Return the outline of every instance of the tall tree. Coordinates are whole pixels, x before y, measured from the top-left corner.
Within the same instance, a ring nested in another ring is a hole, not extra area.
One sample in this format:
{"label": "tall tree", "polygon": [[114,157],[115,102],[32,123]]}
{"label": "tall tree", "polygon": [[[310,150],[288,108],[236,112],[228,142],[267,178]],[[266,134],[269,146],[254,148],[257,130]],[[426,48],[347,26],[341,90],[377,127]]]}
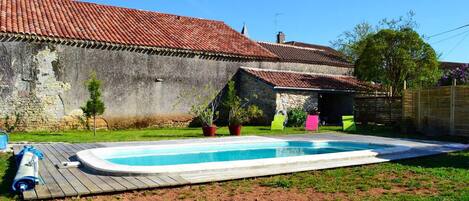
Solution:
{"label": "tall tree", "polygon": [[85,105],[86,106],[81,107],[84,113],[87,118],[93,118],[93,127],[94,137],[96,134],[96,116],[101,115],[104,113],[105,109],[104,103],[101,99],[101,81],[97,79],[96,73],[94,72],[90,74],[90,79],[86,82],[86,86],[88,90],[89,94],[89,98]]}
{"label": "tall tree", "polygon": [[437,56],[433,48],[421,38],[419,34],[410,28],[398,29],[400,30],[386,29],[381,30],[375,34],[373,34],[361,41],[364,47],[355,63],[355,73],[359,79],[376,82],[392,88],[392,95],[400,95],[404,81],[407,81],[408,87],[414,87],[431,85],[436,83],[440,76],[439,65],[437,60]]}

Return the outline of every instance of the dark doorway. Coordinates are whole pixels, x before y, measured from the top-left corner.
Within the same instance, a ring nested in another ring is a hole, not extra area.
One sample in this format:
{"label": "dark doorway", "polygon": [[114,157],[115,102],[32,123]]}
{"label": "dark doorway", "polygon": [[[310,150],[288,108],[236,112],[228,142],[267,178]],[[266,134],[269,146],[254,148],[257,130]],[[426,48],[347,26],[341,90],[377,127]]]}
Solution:
{"label": "dark doorway", "polygon": [[353,94],[320,93],[319,95],[318,106],[320,113],[320,119],[321,123],[325,123],[325,125],[341,125],[341,117],[345,115],[353,115]]}

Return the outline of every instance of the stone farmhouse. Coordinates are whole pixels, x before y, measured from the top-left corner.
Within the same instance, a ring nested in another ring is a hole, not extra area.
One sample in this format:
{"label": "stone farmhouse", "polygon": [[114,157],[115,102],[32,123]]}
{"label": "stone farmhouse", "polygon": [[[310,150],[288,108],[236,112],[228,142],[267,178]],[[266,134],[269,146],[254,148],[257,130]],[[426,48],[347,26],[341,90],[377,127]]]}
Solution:
{"label": "stone farmhouse", "polygon": [[89,95],[84,85],[91,72],[96,72],[97,76],[103,83],[103,97],[107,109],[100,121],[100,126],[112,128],[166,126],[185,126],[192,118],[188,113],[190,103],[173,107],[181,92],[195,87],[202,90],[208,84],[221,91],[231,79],[238,80],[239,94],[244,97],[256,97],[253,103],[259,104],[265,112],[264,123],[269,123],[276,111],[293,107],[318,107],[329,122],[336,124],[340,115],[352,113],[353,93],[371,88],[353,77],[353,66],[345,61],[337,51],[328,47],[297,42],[285,42],[285,35],[281,32],[277,37],[277,43],[256,42],[219,21],[180,16],[69,0],[1,0],[0,5],[0,116],[20,114],[22,128],[28,130],[66,129],[79,127],[82,113],[80,109]]}

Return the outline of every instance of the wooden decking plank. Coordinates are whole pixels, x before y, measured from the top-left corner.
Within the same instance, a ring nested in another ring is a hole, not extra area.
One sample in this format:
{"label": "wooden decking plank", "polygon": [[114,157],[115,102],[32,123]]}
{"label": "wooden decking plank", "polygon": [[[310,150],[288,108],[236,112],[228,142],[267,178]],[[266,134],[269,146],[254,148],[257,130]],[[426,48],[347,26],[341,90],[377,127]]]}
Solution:
{"label": "wooden decking plank", "polygon": [[[95,176],[103,181],[105,185],[108,185],[114,189],[114,191],[118,191],[131,190],[137,189],[137,187],[126,180],[121,178],[116,177],[112,177],[104,175],[95,175]],[[88,145],[82,144],[75,144],[71,146],[78,152],[79,151],[88,149],[96,147],[98,145],[94,145],[86,144]]]}
{"label": "wooden decking plank", "polygon": [[166,186],[171,186],[178,185],[177,181],[176,181],[168,176],[164,175],[162,175],[158,177],[165,182],[166,182]]}
{"label": "wooden decking plank", "polygon": [[43,186],[47,188],[49,192],[45,191],[43,192],[39,192],[37,188],[36,191],[38,198],[41,197],[45,199],[48,198],[60,198],[65,196],[64,192],[62,190],[50,173],[47,168],[45,164],[46,163],[47,163],[44,158],[43,160],[39,160],[39,173],[42,178],[44,182]]}
{"label": "wooden decking plank", "polygon": [[[37,148],[42,151],[44,152],[45,156],[43,160],[41,161],[44,161],[44,166],[50,174],[53,179],[58,186],[59,186],[65,197],[66,196],[75,196],[79,194],[76,191],[72,186],[62,174],[62,173],[58,171],[51,160],[51,158],[54,158],[54,155],[51,154],[44,145],[38,145]],[[50,188],[51,192],[53,191]],[[54,191],[57,190],[56,188]]]}
{"label": "wooden decking plank", "polygon": [[[89,193],[99,192],[103,192],[103,190],[97,185],[89,179],[87,175],[86,175],[81,171],[77,168],[67,168],[73,176],[74,175],[89,191]],[[58,158],[63,161],[69,161],[70,153],[75,153],[73,152],[72,152],[68,149],[62,144],[57,144],[50,146],[50,148],[55,150],[58,154]]]}
{"label": "wooden decking plank", "polygon": [[162,180],[158,179],[158,176],[146,176],[147,178],[153,181],[153,182],[157,184],[157,186],[162,186],[163,183],[164,185],[164,182]]}
{"label": "wooden decking plank", "polygon": [[[90,190],[80,181],[79,177],[77,177],[73,174],[71,170],[67,168],[57,169],[56,165],[54,167],[59,173],[61,173],[64,178],[71,186],[76,192],[78,195],[82,195],[89,194]],[[42,146],[44,147],[44,152],[50,157],[48,157],[53,163],[54,164],[60,165],[63,159],[64,160],[68,161],[69,160],[61,156],[60,151],[55,150],[53,147],[52,143],[51,145]]]}
{"label": "wooden decking plank", "polygon": [[[81,178],[80,181],[92,192],[109,192],[115,190],[114,188],[109,185],[101,179],[100,179],[95,175],[84,172],[78,168],[69,168],[71,172],[75,174],[77,178]],[[73,155],[71,154],[75,155],[76,152],[72,145],[68,144],[69,145],[64,145],[62,144],[55,147],[58,150],[62,150],[63,156],[68,159]],[[64,151],[67,150],[69,151]]]}
{"label": "wooden decking plank", "polygon": [[121,178],[123,178],[129,182],[133,184],[139,189],[144,189],[150,187],[136,178],[131,176],[124,176]]}
{"label": "wooden decking plank", "polygon": [[[76,169],[90,179],[98,188],[102,189],[103,192],[107,192],[118,191],[126,190],[126,188],[111,178],[104,176],[93,174],[88,173],[81,170],[82,169]],[[83,148],[75,144],[69,144],[65,146],[67,147],[66,148],[71,151],[67,153],[72,153],[74,154],[79,151],[83,150]],[[71,156],[72,155],[68,156],[71,157]]]}
{"label": "wooden decking plank", "polygon": [[167,175],[174,180],[180,185],[185,184],[189,184],[190,182],[186,180],[186,179],[179,175]]}
{"label": "wooden decking plank", "polygon": [[48,199],[52,197],[51,193],[48,188],[45,184],[39,184],[35,186],[35,190],[37,198],[38,199]]}
{"label": "wooden decking plank", "polygon": [[133,190],[138,189],[138,186],[137,186],[125,179],[121,177],[113,176],[108,176],[108,177],[113,179],[120,184],[126,188],[126,190]]}
{"label": "wooden decking plank", "polygon": [[159,184],[148,178],[144,176],[139,176],[141,177],[137,177],[135,178],[139,180],[148,186],[149,187],[158,187],[159,185]]}
{"label": "wooden decking plank", "polygon": [[37,199],[37,195],[34,189],[33,189],[31,190],[30,190],[22,192],[23,199],[26,200],[32,200]]}

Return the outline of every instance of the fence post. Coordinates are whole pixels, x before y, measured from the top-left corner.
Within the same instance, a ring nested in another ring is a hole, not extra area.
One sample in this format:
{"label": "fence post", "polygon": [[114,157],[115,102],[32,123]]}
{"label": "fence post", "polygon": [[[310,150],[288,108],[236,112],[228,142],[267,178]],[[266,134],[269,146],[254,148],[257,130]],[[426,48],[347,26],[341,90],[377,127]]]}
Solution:
{"label": "fence post", "polygon": [[421,98],[421,91],[423,90],[419,89],[418,88],[417,95],[417,130],[420,131],[421,131],[421,100],[420,102]]}
{"label": "fence post", "polygon": [[454,124],[455,118],[455,106],[456,88],[456,79],[453,79],[453,83],[451,87],[450,94],[450,126],[449,131],[450,129],[450,135],[454,135],[455,133],[455,122]]}

